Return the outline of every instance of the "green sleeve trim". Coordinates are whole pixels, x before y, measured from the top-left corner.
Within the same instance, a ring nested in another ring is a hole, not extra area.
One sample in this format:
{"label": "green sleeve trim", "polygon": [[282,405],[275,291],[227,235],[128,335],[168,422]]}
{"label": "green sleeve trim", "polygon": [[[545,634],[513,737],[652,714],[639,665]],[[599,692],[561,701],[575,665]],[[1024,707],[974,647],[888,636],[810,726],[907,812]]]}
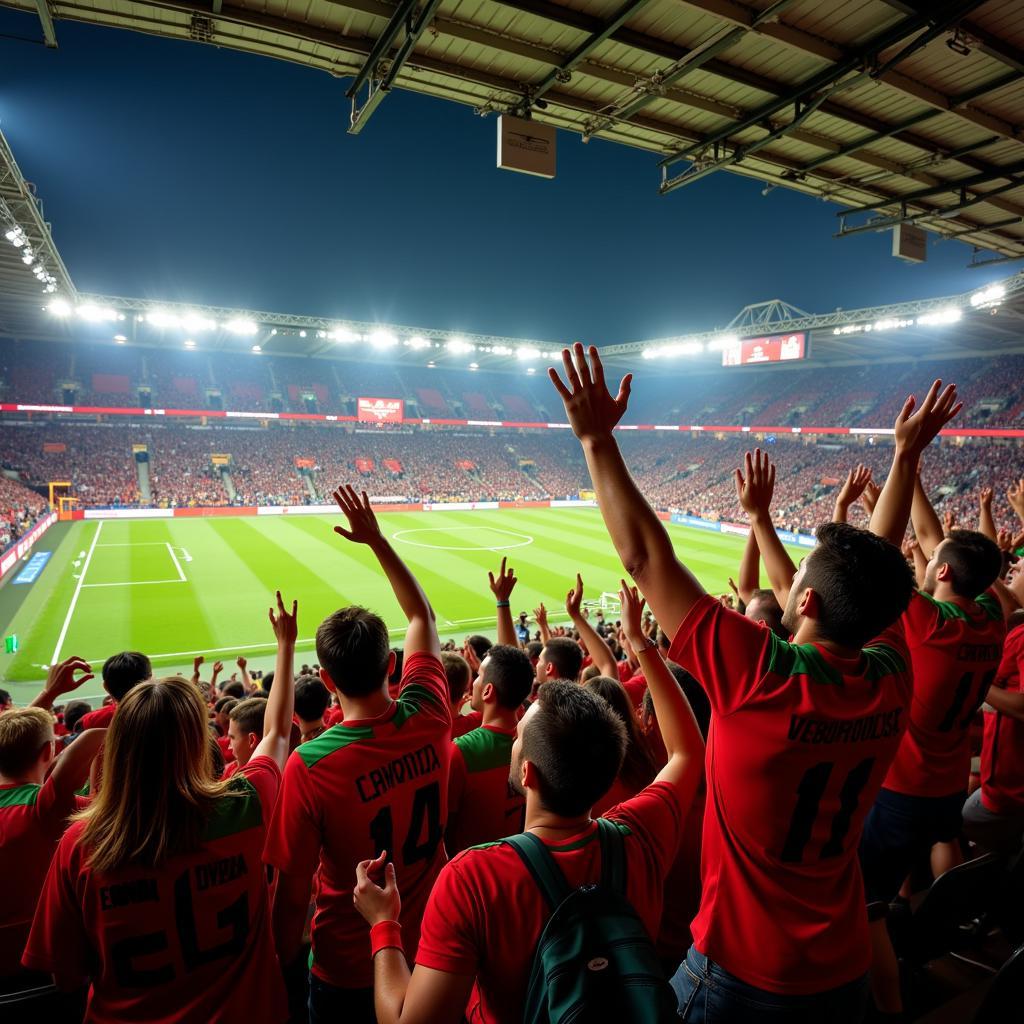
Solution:
{"label": "green sleeve trim", "polygon": [[297,747],[293,755],[300,757],[308,769],[314,767],[320,760],[352,744],[373,737],[373,726],[356,726],[334,725],[319,736]]}
{"label": "green sleeve trim", "polygon": [[263,821],[263,809],[255,789],[244,775],[236,775],[231,778],[227,794],[217,802],[204,831],[203,838],[205,842],[210,842],[260,826]]}
{"label": "green sleeve trim", "polygon": [[0,809],[19,806],[34,806],[37,802],[41,787],[35,784],[27,784],[7,790],[0,790]]}
{"label": "green sleeve trim", "polygon": [[470,731],[453,741],[462,754],[467,772],[471,774],[489,771],[503,766],[508,767],[511,761],[511,751],[515,736],[495,732],[481,727]]}

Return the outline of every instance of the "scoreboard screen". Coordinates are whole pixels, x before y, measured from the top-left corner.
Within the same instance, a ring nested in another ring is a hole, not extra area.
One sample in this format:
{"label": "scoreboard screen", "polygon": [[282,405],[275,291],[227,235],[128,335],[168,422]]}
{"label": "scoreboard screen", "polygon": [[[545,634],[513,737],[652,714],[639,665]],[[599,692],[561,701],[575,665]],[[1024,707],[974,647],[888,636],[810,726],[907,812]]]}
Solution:
{"label": "scoreboard screen", "polygon": [[805,333],[799,332],[736,340],[722,349],[722,366],[742,366],[803,359],[807,357],[807,338]]}

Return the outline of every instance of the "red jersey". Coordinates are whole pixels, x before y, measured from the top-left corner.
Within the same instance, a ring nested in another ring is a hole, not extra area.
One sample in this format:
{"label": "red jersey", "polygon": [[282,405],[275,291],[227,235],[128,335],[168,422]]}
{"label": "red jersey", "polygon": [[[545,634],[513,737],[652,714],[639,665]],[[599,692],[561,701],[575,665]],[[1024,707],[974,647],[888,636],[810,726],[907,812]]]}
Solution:
{"label": "red jersey", "polygon": [[79,805],[73,794],[61,795],[50,778],[41,786],[33,784],[0,786],[0,878],[5,879],[3,899],[0,903],[0,977],[17,973],[20,969],[22,954],[49,865],[69,817]]}
{"label": "red jersey", "polygon": [[893,792],[922,797],[943,797],[959,793],[967,789],[971,755],[968,730],[998,670],[1005,636],[1005,622],[998,602],[989,594],[978,599],[976,609],[966,610],[955,603],[939,602],[918,590],[901,620],[912,661],[914,685],[909,727],[883,786]]}
{"label": "red jersey", "polygon": [[618,678],[620,682],[624,683],[635,675],[638,670],[636,666],[632,664],[627,660],[617,662],[616,666]]}
{"label": "red jersey", "polygon": [[453,716],[452,725],[452,733],[453,739],[463,736],[476,729],[480,728],[482,724],[482,712],[476,711],[472,711],[466,714],[458,714]]}
{"label": "red jersey", "polygon": [[451,718],[446,678],[439,658],[418,652],[405,658],[402,690],[385,717],[337,725],[296,749],[287,762],[282,790],[268,837],[264,859],[286,874],[312,878],[316,871],[317,896],[312,926],[311,970],[318,978],[336,987],[359,988],[373,985],[373,964],[368,954],[369,928],[352,904],[356,864],[386,851],[395,865],[402,898],[403,935],[410,957],[416,949],[420,920],[430,889],[446,859],[442,838],[447,818],[447,800],[451,737]]}
{"label": "red jersey", "polygon": [[[552,911],[514,848],[500,842],[464,851],[445,866],[437,880],[425,912],[416,963],[424,967],[478,978],[465,1015],[470,1024],[520,1024],[535,947]],[[662,886],[678,848],[686,809],[680,805],[677,790],[667,783],[654,783],[633,799],[611,810],[605,817],[617,823],[624,837],[628,899],[654,941],[662,911]],[[572,889],[600,879],[601,865],[596,822],[591,822],[582,832],[556,842],[545,842]]]}
{"label": "red jersey", "polygon": [[[993,813],[1019,815],[1024,809],[1024,722],[997,711],[985,713],[981,766],[981,801],[984,807]],[[1023,692],[1021,664],[1024,659],[1024,625],[1017,627],[1007,634],[1002,659],[993,685],[1014,692]]]}
{"label": "red jersey", "polygon": [[128,1021],[191,1024],[196,1021],[247,1024],[251,1021],[279,1022],[287,1019],[286,998],[271,935],[268,888],[261,858],[268,815],[277,795],[282,775],[273,759],[262,756],[251,759],[232,784],[232,793],[218,800],[198,851],[173,857],[161,868],[126,866],[108,874],[93,873],[80,840],[85,822],[73,824],[62,838],[46,879],[23,960],[26,968],[55,973],[59,978],[91,980],[86,1021],[104,1024]]}
{"label": "red jersey", "polygon": [[511,785],[509,780],[512,747],[517,731],[483,726],[453,740],[451,752],[451,766],[448,790],[448,826],[446,834],[446,847],[450,855],[470,847],[521,832],[524,826],[525,800]]}
{"label": "red jersey", "polygon": [[104,704],[101,708],[83,715],[79,722],[78,731],[84,731],[91,728],[109,728],[117,708],[117,703]]}
{"label": "red jersey", "polygon": [[912,682],[902,631],[893,627],[855,658],[843,659],[816,644],[794,645],[707,595],[696,602],[674,638],[669,656],[703,683],[713,710],[707,744],[707,800],[703,823],[701,907],[692,925],[696,949],[745,982],[778,994],[811,994],[845,984],[867,973],[871,956],[863,887],[857,854],[864,819],[879,790],[908,721]]}
{"label": "red jersey", "polygon": [[634,709],[639,709],[642,705],[645,694],[647,690],[647,681],[641,672],[626,680],[622,685],[627,694]]}
{"label": "red jersey", "polygon": [[221,753],[226,766],[235,761],[235,756],[231,747],[230,738],[226,735],[215,737]]}

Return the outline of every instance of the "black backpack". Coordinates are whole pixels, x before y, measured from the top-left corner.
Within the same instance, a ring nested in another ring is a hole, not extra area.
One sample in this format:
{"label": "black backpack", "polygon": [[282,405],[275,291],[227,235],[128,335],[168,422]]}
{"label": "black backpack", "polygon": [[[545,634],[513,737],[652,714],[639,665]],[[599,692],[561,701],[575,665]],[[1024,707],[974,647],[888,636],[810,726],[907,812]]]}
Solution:
{"label": "black backpack", "polygon": [[626,861],[622,834],[612,821],[597,819],[602,865],[601,881],[572,890],[550,852],[538,837],[528,832],[502,840],[515,848],[552,910],[535,951],[524,1008],[523,1024],[588,1024],[605,1021],[654,1023],[678,1020],[677,1003],[646,930],[626,897]]}

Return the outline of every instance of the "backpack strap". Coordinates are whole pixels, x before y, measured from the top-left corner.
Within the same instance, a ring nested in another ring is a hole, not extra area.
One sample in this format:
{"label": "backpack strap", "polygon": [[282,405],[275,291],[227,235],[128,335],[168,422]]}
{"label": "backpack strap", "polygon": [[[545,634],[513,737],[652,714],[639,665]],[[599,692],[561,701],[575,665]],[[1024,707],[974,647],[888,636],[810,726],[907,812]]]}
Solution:
{"label": "backpack strap", "polygon": [[601,885],[624,896],[626,892],[626,861],[622,834],[612,822],[600,817],[597,822],[601,851],[602,872]]}
{"label": "backpack strap", "polygon": [[571,891],[561,870],[541,839],[532,833],[526,832],[503,839],[503,842],[513,847],[531,875],[553,912],[569,896]]}

